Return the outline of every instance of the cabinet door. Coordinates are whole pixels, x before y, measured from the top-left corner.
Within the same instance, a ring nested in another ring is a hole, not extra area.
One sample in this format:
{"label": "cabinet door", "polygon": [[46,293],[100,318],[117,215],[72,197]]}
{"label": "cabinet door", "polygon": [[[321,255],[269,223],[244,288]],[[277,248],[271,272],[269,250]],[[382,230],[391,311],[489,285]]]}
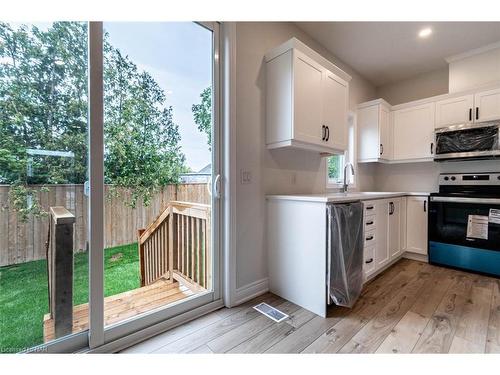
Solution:
{"label": "cabinet door", "polygon": [[294,68],[293,72],[294,90],[294,115],[293,138],[300,141],[315,144],[323,144],[322,113],[323,102],[322,101],[322,91],[323,69],[318,63],[298,51],[294,51]]}
{"label": "cabinet door", "polygon": [[475,122],[480,122],[491,121],[500,119],[500,89],[495,89],[476,93],[474,99],[475,109],[474,118]]}
{"label": "cabinet door", "polygon": [[327,133],[326,144],[333,149],[340,150],[347,150],[347,119],[348,97],[348,90],[347,83],[335,75],[328,71],[325,71],[323,83],[323,123],[327,128]]}
{"label": "cabinet door", "polygon": [[447,99],[436,102],[436,114],[435,127],[438,128],[458,124],[471,123],[473,120],[473,107],[474,95],[466,95],[464,96]]}
{"label": "cabinet door", "polygon": [[384,106],[380,106],[379,121],[380,124],[379,129],[380,134],[379,135],[379,154],[381,159],[392,160],[392,138],[390,122],[390,111]]}
{"label": "cabinet door", "polygon": [[433,142],[434,132],[434,118],[435,106],[433,102],[428,104],[420,105],[414,107],[397,110],[393,113],[394,118],[393,131],[394,136],[393,143],[393,160],[407,160],[429,158],[433,157],[434,146]]}
{"label": "cabinet door", "polygon": [[401,220],[401,198],[397,198],[389,201],[389,207],[388,230],[388,237],[389,255],[391,260],[395,258],[400,255],[401,251],[401,226],[400,228]]}
{"label": "cabinet door", "polygon": [[375,105],[358,109],[357,124],[358,148],[358,161],[376,161],[380,156],[379,127],[379,122],[380,118],[379,114],[380,110],[380,105]]}
{"label": "cabinet door", "polygon": [[428,238],[427,234],[428,230],[427,215],[427,197],[407,197],[407,215],[406,238],[407,243],[406,246],[406,251],[427,255],[427,250]]}
{"label": "cabinet door", "polygon": [[375,259],[376,263],[375,268],[379,269],[384,266],[388,263],[390,259],[388,241],[388,223],[389,225],[388,216],[388,209],[389,207],[388,200],[379,200],[376,204],[376,218],[377,222],[376,233],[377,238],[376,242],[375,251]]}

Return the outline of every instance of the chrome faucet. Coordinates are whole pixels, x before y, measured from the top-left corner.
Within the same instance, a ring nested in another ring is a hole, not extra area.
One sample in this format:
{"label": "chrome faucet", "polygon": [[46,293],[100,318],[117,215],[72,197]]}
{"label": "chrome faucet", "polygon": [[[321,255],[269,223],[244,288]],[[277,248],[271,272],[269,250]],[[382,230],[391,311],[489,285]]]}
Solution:
{"label": "chrome faucet", "polygon": [[343,193],[347,193],[349,183],[347,177],[347,167],[350,166],[352,176],[353,174],[354,176],[354,169],[352,164],[350,163],[346,163],[344,167],[343,179],[344,177],[342,191]]}

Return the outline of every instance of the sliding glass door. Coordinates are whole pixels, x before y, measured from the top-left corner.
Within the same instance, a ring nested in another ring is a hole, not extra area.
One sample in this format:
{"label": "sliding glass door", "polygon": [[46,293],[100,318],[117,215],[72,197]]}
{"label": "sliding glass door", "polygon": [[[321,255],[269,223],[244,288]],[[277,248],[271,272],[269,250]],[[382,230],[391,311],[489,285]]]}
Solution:
{"label": "sliding glass door", "polygon": [[36,24],[0,24],[0,278],[0,352],[16,352],[34,348],[59,352],[100,346],[152,325],[219,299],[219,176],[218,79],[218,23],[101,23],[57,22]]}
{"label": "sliding glass door", "polygon": [[86,22],[48,22],[44,23],[0,23],[0,352],[7,353],[19,352],[35,346],[63,340],[78,332],[86,335],[87,327],[74,328],[72,322],[88,314],[88,199],[84,186],[88,178],[87,159],[88,65],[87,61],[88,27]]}
{"label": "sliding glass door", "polygon": [[104,167],[105,192],[104,219],[104,323],[111,340],[138,325],[132,322],[141,317],[150,324],[157,320],[151,312],[157,312],[158,317],[165,315],[165,309],[177,312],[213,299],[215,287],[216,233],[218,200],[211,187],[218,171],[218,145],[215,124],[215,90],[216,46],[213,26],[187,22],[135,23],[104,23]]}

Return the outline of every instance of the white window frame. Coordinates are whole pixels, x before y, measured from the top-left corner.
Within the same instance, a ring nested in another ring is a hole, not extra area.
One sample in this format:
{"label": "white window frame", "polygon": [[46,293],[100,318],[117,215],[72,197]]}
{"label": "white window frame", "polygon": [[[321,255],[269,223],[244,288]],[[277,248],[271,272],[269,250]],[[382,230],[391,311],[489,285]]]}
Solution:
{"label": "white window frame", "polygon": [[[340,169],[342,174],[345,164],[350,162],[353,166],[355,174],[353,176],[348,170],[349,184],[349,188],[356,189],[357,185],[357,170],[358,172],[357,163],[357,128],[356,113],[349,110],[348,115],[348,149],[344,153],[344,165]],[[334,182],[329,178],[328,171],[328,158],[325,163],[326,179],[326,186],[327,190],[337,190],[343,187],[343,182]]]}

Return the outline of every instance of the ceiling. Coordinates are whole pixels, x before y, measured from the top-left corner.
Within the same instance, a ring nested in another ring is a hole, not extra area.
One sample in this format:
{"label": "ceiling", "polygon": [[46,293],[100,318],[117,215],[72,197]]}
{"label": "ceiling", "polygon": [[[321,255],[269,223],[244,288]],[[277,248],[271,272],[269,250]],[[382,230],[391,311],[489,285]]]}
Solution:
{"label": "ceiling", "polygon": [[[341,60],[349,65],[371,82],[377,87],[386,84],[399,81],[430,71],[446,67],[445,58],[500,41],[500,22],[321,22],[299,22],[295,24],[320,43]],[[425,39],[420,38],[416,35],[423,27],[430,27],[433,31],[432,35]]]}

